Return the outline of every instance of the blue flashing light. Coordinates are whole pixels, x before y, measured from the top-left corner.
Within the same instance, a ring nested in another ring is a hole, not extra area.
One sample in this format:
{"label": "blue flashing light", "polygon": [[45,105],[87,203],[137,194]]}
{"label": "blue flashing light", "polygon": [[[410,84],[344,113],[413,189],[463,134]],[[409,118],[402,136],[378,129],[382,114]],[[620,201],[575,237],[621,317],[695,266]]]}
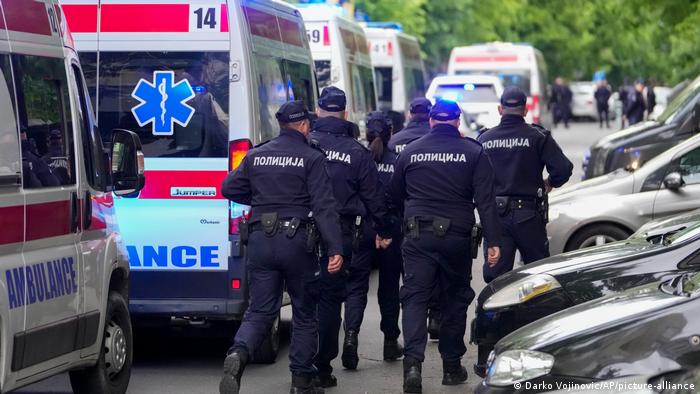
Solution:
{"label": "blue flashing light", "polygon": [[455,102],[455,103],[460,99],[460,95],[456,92],[449,91],[451,92],[445,92],[440,98],[439,96],[439,100],[444,101],[448,101]]}
{"label": "blue flashing light", "polygon": [[203,94],[207,92],[207,90],[205,86],[201,85],[196,85],[192,87],[194,88],[193,89],[196,94]]}
{"label": "blue flashing light", "polygon": [[367,22],[366,25],[369,28],[376,28],[389,29],[396,30],[402,32],[403,32],[403,28],[401,24],[402,23],[394,22]]}
{"label": "blue flashing light", "polygon": [[471,91],[475,90],[475,85],[470,83],[466,83],[463,88],[467,91]]}

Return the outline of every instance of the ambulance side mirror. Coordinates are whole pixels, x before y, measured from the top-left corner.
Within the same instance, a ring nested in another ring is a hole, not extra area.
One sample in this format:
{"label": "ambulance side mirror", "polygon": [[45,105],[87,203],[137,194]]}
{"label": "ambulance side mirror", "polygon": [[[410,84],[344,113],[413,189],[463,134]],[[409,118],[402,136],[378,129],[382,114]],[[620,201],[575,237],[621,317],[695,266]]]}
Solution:
{"label": "ambulance side mirror", "polygon": [[111,165],[113,188],[113,192],[118,196],[127,196],[131,194],[137,193],[145,186],[144,163],[144,157],[142,151],[142,146],[138,135],[131,131],[120,129],[113,129],[112,134],[111,159]]}

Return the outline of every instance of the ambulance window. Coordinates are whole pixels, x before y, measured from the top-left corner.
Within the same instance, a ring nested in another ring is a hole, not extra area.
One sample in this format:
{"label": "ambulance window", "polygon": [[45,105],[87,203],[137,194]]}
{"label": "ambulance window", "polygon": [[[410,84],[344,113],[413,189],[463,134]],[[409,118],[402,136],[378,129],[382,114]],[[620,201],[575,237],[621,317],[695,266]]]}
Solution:
{"label": "ambulance window", "polygon": [[0,56],[0,71],[3,75],[0,79],[0,184],[6,184],[5,180],[9,183],[15,184],[17,180],[17,176],[21,171],[21,161],[19,155],[19,147],[17,125],[15,114],[15,107],[13,91],[13,86],[9,55],[4,54]]}
{"label": "ambulance window", "polygon": [[360,75],[360,79],[362,84],[364,96],[365,112],[369,112],[376,109],[376,98],[373,71],[368,67],[362,66],[358,66],[359,71]]}
{"label": "ambulance window", "polygon": [[392,101],[393,98],[392,89],[393,86],[392,67],[374,67],[376,83],[377,83],[378,97],[379,104],[381,108],[379,109],[391,109]]}
{"label": "ambulance window", "polygon": [[256,137],[260,138],[257,142],[267,141],[279,134],[279,127],[275,115],[280,106],[288,100],[288,83],[284,77],[285,73],[282,59],[272,57],[259,54],[254,54],[254,58],[256,70],[256,76],[255,74],[259,102],[260,134]]}
{"label": "ambulance window", "polygon": [[288,76],[288,80],[291,82],[291,90],[288,94],[290,99],[298,100],[302,100],[310,111],[315,110],[315,97],[313,93],[313,76],[310,65],[289,60],[286,60],[286,71]]}
{"label": "ambulance window", "polygon": [[317,81],[319,89],[322,89],[330,85],[331,79],[331,61],[329,60],[314,61],[317,78]]}
{"label": "ambulance window", "polygon": [[[101,52],[100,57],[98,110],[99,128],[103,141],[110,141],[112,129],[119,128],[135,131],[140,137],[145,157],[177,158],[194,157],[226,157],[228,144],[229,108],[229,52]],[[184,98],[181,106],[177,100],[164,102],[165,107],[161,108],[162,91]],[[138,112],[133,109],[141,106],[142,110]],[[144,88],[137,92],[139,84]],[[160,82],[155,86],[157,77]]]}
{"label": "ambulance window", "polygon": [[22,157],[24,173],[24,188],[50,187],[75,183],[75,159],[70,104],[64,59],[21,55],[13,55],[13,68],[16,77],[19,120],[22,143]]}
{"label": "ambulance window", "polygon": [[79,54],[80,61],[83,73],[87,86],[90,97],[92,108],[97,108],[96,100],[97,94],[97,52],[81,52]]}

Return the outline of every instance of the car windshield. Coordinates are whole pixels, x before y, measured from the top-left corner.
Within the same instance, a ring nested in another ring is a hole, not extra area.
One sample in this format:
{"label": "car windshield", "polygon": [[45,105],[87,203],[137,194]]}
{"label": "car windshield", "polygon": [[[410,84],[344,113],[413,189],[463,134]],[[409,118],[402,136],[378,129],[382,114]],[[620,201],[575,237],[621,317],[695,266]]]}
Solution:
{"label": "car windshield", "polygon": [[498,102],[499,99],[494,86],[491,84],[478,84],[466,83],[458,84],[443,84],[438,86],[434,95],[434,98],[448,100],[463,103],[481,103]]}
{"label": "car windshield", "polygon": [[658,118],[659,123],[668,123],[673,122],[675,118],[681,109],[685,108],[690,101],[695,99],[700,93],[700,77],[698,77],[690,84],[669,103],[663,113]]}
{"label": "car windshield", "polygon": [[696,238],[700,233],[700,223],[696,223],[690,226],[689,226],[682,230],[672,234],[672,235],[665,237],[664,245],[677,245],[683,243],[688,240]]}

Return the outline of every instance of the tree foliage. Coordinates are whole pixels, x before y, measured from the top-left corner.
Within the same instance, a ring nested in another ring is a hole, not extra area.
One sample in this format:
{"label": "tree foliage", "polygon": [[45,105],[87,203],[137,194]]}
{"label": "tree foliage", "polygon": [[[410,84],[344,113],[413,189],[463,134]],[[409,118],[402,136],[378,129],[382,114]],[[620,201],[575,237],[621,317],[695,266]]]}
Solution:
{"label": "tree foliage", "polygon": [[694,78],[700,71],[700,61],[696,60],[700,52],[700,0],[432,0],[356,0],[356,7],[369,15],[372,20],[401,22],[406,32],[417,36],[421,42],[427,64],[432,72],[444,72],[450,51],[454,46],[493,41],[529,42],[542,51],[548,63],[551,77],[560,75],[573,79],[589,79],[596,70],[605,69],[611,82],[619,83],[625,78],[654,78],[670,85],[687,78]]}

